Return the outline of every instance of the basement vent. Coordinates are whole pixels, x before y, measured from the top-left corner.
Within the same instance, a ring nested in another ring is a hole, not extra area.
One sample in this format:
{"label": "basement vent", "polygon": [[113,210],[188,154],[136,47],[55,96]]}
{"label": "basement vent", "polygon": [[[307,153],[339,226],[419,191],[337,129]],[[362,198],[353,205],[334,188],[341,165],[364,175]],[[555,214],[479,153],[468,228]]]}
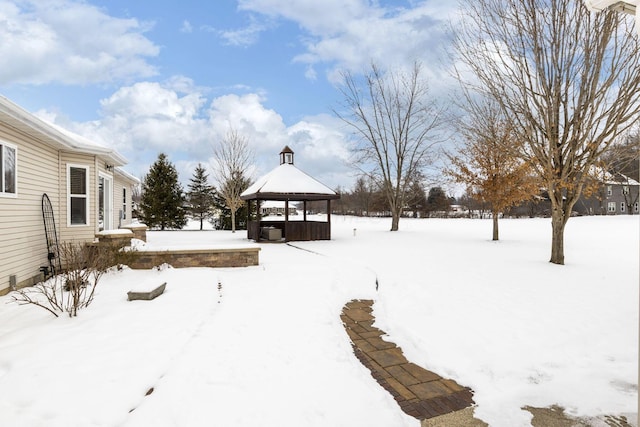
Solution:
{"label": "basement vent", "polygon": [[10,275],[9,278],[9,282],[10,288],[12,291],[16,290],[17,283],[17,279],[16,275]]}

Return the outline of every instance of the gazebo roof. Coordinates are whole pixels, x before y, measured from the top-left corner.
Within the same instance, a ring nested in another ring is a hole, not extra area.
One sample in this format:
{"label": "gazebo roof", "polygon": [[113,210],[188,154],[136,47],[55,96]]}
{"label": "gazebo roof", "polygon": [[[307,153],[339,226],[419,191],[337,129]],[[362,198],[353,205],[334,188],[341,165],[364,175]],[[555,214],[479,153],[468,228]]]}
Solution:
{"label": "gazebo roof", "polygon": [[339,199],[340,195],[315,179],[298,169],[292,164],[284,163],[279,166],[260,178],[246,190],[242,193],[241,198],[244,200],[291,200],[295,201],[314,200],[322,200]]}

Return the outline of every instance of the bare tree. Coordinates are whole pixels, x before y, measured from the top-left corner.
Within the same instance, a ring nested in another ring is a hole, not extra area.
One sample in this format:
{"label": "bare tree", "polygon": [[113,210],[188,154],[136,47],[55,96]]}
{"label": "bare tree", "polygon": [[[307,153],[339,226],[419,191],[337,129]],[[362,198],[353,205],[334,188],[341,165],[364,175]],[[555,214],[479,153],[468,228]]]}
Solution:
{"label": "bare tree", "polygon": [[345,112],[334,111],[334,113],[354,130],[359,142],[354,148],[355,164],[381,188],[386,198],[391,211],[392,220],[391,231],[397,231],[400,217],[406,201],[406,195],[413,177],[435,159],[435,145],[440,142],[439,135],[443,123],[442,110],[433,99],[429,99],[429,93],[427,85],[421,74],[421,64],[415,63],[410,73],[392,72],[385,74],[373,63],[362,84],[349,72],[343,73],[343,85],[340,90],[344,98]]}
{"label": "bare tree", "polygon": [[475,193],[480,200],[488,203],[491,207],[493,222],[492,240],[499,240],[499,230],[498,223],[499,215],[509,208],[521,202],[531,199],[540,191],[539,180],[534,177],[532,167],[517,156],[521,143],[515,136],[511,125],[503,116],[499,107],[490,100],[475,100],[468,98],[464,107],[468,115],[458,121],[456,127],[464,142],[456,154],[447,154],[452,166],[445,169],[445,173],[459,183],[465,184],[471,193]]}
{"label": "bare tree", "polygon": [[214,149],[214,175],[218,185],[218,192],[231,212],[232,233],[235,232],[236,223],[235,218],[236,211],[245,203],[240,197],[242,193],[250,184],[249,179],[248,172],[253,160],[253,155],[248,143],[248,139],[240,134],[232,128]]}
{"label": "bare tree", "polygon": [[638,120],[640,112],[640,61],[638,36],[631,31],[631,23],[621,14],[613,12],[589,13],[581,0],[464,0],[463,13],[465,17],[456,31],[455,48],[459,61],[466,69],[459,68],[460,76],[470,73],[473,77],[465,80],[467,84],[496,100],[510,122],[517,137],[524,142],[523,159],[531,163],[547,188],[551,203],[552,228],[551,263],[564,264],[564,232],[565,226],[588,178],[588,172],[615,138]]}
{"label": "bare tree", "polygon": [[357,179],[352,192],[355,202],[355,211],[357,216],[370,216],[371,212],[371,208],[370,207],[374,191],[374,185],[370,181],[368,177],[360,175]]}

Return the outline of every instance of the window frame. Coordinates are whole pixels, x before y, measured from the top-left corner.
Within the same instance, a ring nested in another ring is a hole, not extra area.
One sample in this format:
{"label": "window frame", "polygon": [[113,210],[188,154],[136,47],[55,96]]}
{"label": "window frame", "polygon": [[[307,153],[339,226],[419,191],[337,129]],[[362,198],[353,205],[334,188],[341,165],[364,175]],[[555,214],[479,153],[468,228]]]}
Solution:
{"label": "window frame", "polygon": [[607,193],[607,196],[611,196],[613,192],[612,190],[612,186],[611,185],[607,185],[606,189]]}
{"label": "window frame", "polygon": [[622,195],[628,195],[630,190],[629,191],[629,186],[627,185],[623,185],[622,188]]}
{"label": "window frame", "polygon": [[615,213],[617,210],[616,202],[608,202],[607,207],[607,212],[610,212]]}
{"label": "window frame", "polygon": [[[84,227],[90,225],[90,218],[89,203],[91,191],[90,190],[90,166],[85,164],[72,164],[70,163],[66,165],[67,177],[67,225],[70,227]],[[71,194],[71,169],[85,169],[85,195],[77,194]],[[72,207],[72,199],[84,199],[85,209],[85,223],[72,223],[72,217],[71,213]]]}
{"label": "window frame", "polygon": [[[7,142],[3,140],[0,140],[0,197],[13,198],[17,198],[18,194],[18,149],[17,145]],[[14,160],[13,169],[14,173],[13,180],[13,184],[14,192],[9,192],[5,191],[6,189],[5,172],[4,164],[6,157],[5,149],[11,149],[14,153]]]}
{"label": "window frame", "polygon": [[623,213],[626,211],[626,204],[623,200],[621,203],[620,201],[620,212]]}

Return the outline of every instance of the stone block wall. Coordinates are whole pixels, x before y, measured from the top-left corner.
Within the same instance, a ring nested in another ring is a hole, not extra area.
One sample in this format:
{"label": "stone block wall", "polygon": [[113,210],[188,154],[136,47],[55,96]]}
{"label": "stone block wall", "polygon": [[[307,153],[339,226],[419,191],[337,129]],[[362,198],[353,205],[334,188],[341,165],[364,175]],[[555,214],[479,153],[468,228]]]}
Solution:
{"label": "stone block wall", "polygon": [[125,225],[120,228],[125,229],[132,231],[133,234],[133,238],[135,238],[143,241],[146,242],[146,236],[147,226],[144,224],[128,224],[130,225]]}
{"label": "stone block wall", "polygon": [[149,269],[166,263],[176,268],[193,267],[241,267],[254,266],[259,264],[259,254],[260,248],[256,246],[251,248],[219,249],[186,249],[158,251],[145,250],[136,252],[129,266],[134,269]]}

